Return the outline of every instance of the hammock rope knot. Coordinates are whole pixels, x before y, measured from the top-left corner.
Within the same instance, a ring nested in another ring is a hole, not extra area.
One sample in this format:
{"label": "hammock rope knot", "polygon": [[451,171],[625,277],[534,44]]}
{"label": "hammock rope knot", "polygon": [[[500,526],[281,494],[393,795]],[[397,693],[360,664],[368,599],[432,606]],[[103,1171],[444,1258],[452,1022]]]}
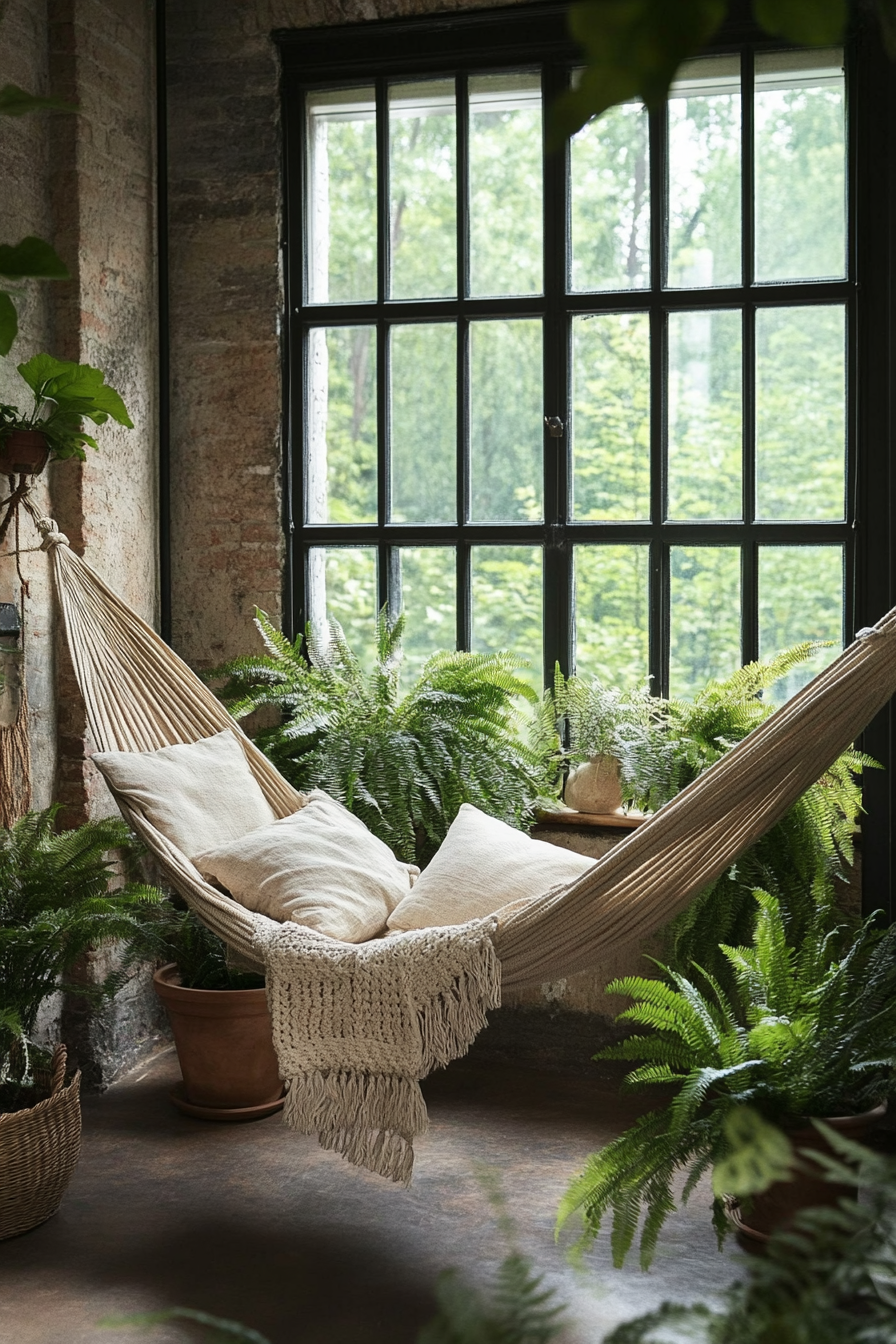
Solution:
{"label": "hammock rope knot", "polygon": [[36,526],[43,535],[40,550],[47,551],[59,545],[69,545],[69,538],[59,530],[56,521],[48,517],[43,517],[36,520]]}

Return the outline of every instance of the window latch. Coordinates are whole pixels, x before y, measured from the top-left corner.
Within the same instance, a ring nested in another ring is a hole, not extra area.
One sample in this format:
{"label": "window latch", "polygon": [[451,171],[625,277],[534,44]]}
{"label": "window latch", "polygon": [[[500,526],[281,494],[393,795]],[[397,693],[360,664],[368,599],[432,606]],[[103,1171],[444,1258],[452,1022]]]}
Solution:
{"label": "window latch", "polygon": [[557,416],[545,416],[544,421],[549,433],[550,437],[558,439],[563,437],[565,427],[562,419]]}

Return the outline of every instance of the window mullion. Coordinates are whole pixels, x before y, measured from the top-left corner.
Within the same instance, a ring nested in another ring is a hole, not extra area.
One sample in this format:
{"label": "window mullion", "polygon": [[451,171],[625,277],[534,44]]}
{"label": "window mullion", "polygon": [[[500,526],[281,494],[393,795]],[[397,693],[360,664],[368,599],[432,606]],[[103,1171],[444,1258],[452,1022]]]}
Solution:
{"label": "window mullion", "polygon": [[662,540],[661,530],[666,514],[666,465],[665,418],[666,390],[665,331],[667,319],[662,300],[665,279],[668,241],[667,220],[667,116],[665,106],[649,112],[650,195],[651,201],[650,241],[651,246],[650,327],[650,509],[652,540],[650,544],[648,645],[651,688],[655,694],[667,695],[669,682],[669,637],[670,617],[669,546]]}
{"label": "window mullion", "polygon": [[[377,519],[380,530],[384,527],[390,515],[391,472],[389,434],[389,347],[388,330],[381,316],[383,304],[388,294],[390,258],[389,253],[390,229],[389,131],[388,82],[382,77],[376,79],[377,220],[377,305],[380,311],[376,324],[377,384]],[[396,585],[391,549],[381,543],[377,548],[377,610],[385,607],[390,617],[397,615],[401,603],[400,579]]]}
{"label": "window mullion", "polygon": [[[460,309],[457,324],[457,521],[460,530],[469,522],[470,498],[470,464],[469,347],[470,343],[469,322],[463,311],[463,301],[470,293],[469,168],[469,120],[468,79],[466,73],[461,73],[456,80],[457,231],[457,284]],[[472,641],[471,569],[470,547],[462,539],[462,530],[459,534],[456,555],[456,599],[457,649],[470,650]]]}
{"label": "window mullion", "polygon": [[[749,300],[743,308],[742,423],[743,444],[742,455],[742,495],[743,521],[752,532],[756,517],[756,304]],[[754,237],[754,59],[752,49],[742,52],[741,75],[742,261],[744,289],[748,291],[753,287],[755,250]],[[754,539],[744,540],[741,561],[742,588],[741,637],[742,662],[755,661],[759,656],[758,572],[759,564],[758,545]]]}
{"label": "window mullion", "polygon": [[[543,405],[545,417],[557,417],[564,426],[560,437],[550,434],[546,425],[542,426],[544,463],[543,480],[545,521],[548,525],[544,555],[543,580],[543,649],[545,684],[552,685],[556,663],[567,676],[573,668],[572,629],[572,552],[567,527],[569,517],[568,466],[570,447],[569,382],[569,320],[565,300],[568,283],[570,144],[565,140],[562,149],[543,155],[543,231],[545,304],[543,334]],[[551,65],[543,70],[543,105],[547,109],[568,85],[568,73],[563,67]]]}

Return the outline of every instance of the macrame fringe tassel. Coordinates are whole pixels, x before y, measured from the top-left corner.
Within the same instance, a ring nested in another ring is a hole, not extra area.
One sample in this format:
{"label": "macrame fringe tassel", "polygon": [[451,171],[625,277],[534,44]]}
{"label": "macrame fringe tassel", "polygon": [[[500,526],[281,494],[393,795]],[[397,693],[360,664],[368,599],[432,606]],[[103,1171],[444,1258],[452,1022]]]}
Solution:
{"label": "macrame fringe tassel", "polygon": [[478,948],[475,961],[456,977],[451,985],[420,1008],[418,1019],[422,1042],[424,1074],[466,1054],[475,1037],[487,1024],[488,1009],[499,1007],[501,1002],[501,980],[500,965],[491,939],[484,939]]}
{"label": "macrame fringe tassel", "polygon": [[31,757],[27,701],[23,685],[17,715],[14,724],[0,726],[0,826],[7,830],[30,809],[32,798],[31,778]]}
{"label": "macrame fringe tassel", "polygon": [[409,1184],[413,1166],[413,1136],[426,1132],[428,1116],[418,1082],[393,1074],[369,1074],[356,1071],[327,1072],[316,1070],[290,1078],[283,1116],[284,1124],[298,1132],[317,1135],[322,1147],[338,1153],[350,1161],[398,1183]]}
{"label": "macrame fringe tassel", "polygon": [[[426,1132],[428,1123],[426,1109],[418,1081],[396,1073],[372,1073],[349,1069],[338,1071],[310,1070],[290,1077],[283,1119],[287,1126],[301,1133],[317,1134],[321,1146],[404,1186],[410,1183],[414,1162],[413,1137]],[[500,966],[489,937],[479,945],[475,958],[449,985],[419,1009],[418,1020],[422,1046],[422,1075],[466,1053],[477,1033],[486,1025],[487,1010],[500,1005]]]}

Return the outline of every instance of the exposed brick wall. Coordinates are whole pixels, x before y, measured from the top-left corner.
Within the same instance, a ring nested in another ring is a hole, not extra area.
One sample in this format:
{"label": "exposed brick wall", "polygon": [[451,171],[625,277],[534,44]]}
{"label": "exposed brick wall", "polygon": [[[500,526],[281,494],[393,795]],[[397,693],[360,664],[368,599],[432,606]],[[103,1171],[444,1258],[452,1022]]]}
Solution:
{"label": "exposed brick wall", "polygon": [[255,637],[250,621],[256,604],[280,620],[284,551],[281,525],[280,438],[281,407],[279,322],[281,285],[278,250],[280,198],[277,58],[271,31],[476,7],[415,0],[344,3],[339,0],[169,0],[167,7],[169,96],[172,394],[173,643],[192,667],[208,667],[251,647]]}
{"label": "exposed brick wall", "polygon": [[[122,395],[136,427],[132,430],[108,423],[97,434],[102,450],[83,465],[64,463],[53,468],[52,487],[54,512],[75,546],[146,620],[157,621],[157,328],[154,199],[155,186],[154,39],[151,9],[139,0],[49,0],[49,79],[54,90],[79,106],[80,116],[61,118],[51,145],[49,174],[56,242],[73,275],[73,282],[61,287],[54,313],[54,354],[99,366]],[[84,713],[60,630],[58,650],[59,756],[56,797],[65,803],[69,823],[113,810],[107,790],[87,760],[90,750]]]}
{"label": "exposed brick wall", "polygon": [[[0,242],[13,243],[32,233],[45,238],[53,237],[48,175],[50,136],[59,129],[64,118],[43,114],[1,119],[0,130]],[[26,650],[27,687],[31,718],[34,806],[45,806],[51,801],[56,759],[55,672],[53,649],[54,618],[47,561],[41,553],[22,556],[22,568],[31,591],[27,605]],[[49,84],[45,11],[31,0],[10,0],[0,14],[0,83],[13,82],[35,94],[46,94]],[[0,361],[0,400],[24,407],[27,390],[14,367],[49,346],[52,335],[52,300],[59,297],[63,285],[25,282],[17,299],[19,335],[8,358]],[[13,561],[0,557],[0,601],[18,601],[19,594]],[[47,504],[46,477],[35,485],[35,498],[41,508]],[[26,523],[21,539],[24,546],[32,546],[34,539]],[[0,476],[0,495],[5,494],[6,479]]]}
{"label": "exposed brick wall", "polygon": [[[28,284],[21,308],[22,330],[10,361],[0,361],[0,395],[16,402],[19,383],[13,364],[41,351],[99,366],[123,396],[136,426],[132,431],[108,424],[97,431],[102,450],[82,466],[74,461],[52,465],[34,488],[39,507],[54,514],[74,545],[144,617],[155,622],[158,613],[157,460],[157,319],[155,249],[154,8],[143,0],[9,0],[0,13],[0,82],[12,81],[35,93],[51,92],[77,104],[81,114],[3,118],[0,137],[0,239],[12,241],[33,232],[52,241],[68,266],[73,279],[51,285]],[[63,800],[67,825],[114,811],[111,797],[88,761],[85,715],[50,592],[46,557],[38,553],[22,557],[32,592],[28,608],[28,677],[33,729],[35,806]],[[89,1081],[99,1087],[157,1039],[163,1018],[145,976],[132,983],[100,1021],[76,1000],[48,1005],[44,1027],[49,1039],[63,1033]],[[78,972],[87,982],[108,972],[114,952],[107,949],[85,961]],[[10,562],[0,560],[0,600],[8,600]]]}

